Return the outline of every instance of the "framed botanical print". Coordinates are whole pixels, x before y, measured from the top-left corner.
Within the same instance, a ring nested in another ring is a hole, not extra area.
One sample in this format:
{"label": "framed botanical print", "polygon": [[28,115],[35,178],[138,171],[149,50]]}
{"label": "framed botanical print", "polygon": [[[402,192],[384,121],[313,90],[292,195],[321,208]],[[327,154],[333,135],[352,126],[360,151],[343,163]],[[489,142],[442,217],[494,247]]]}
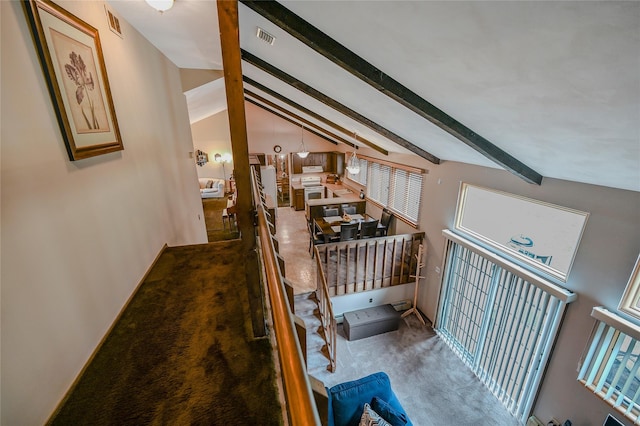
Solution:
{"label": "framed botanical print", "polygon": [[48,0],[24,0],[23,3],[33,36],[35,45],[39,56],[69,157],[73,161],[117,151],[124,149],[119,130],[106,71],[99,35],[97,29]]}

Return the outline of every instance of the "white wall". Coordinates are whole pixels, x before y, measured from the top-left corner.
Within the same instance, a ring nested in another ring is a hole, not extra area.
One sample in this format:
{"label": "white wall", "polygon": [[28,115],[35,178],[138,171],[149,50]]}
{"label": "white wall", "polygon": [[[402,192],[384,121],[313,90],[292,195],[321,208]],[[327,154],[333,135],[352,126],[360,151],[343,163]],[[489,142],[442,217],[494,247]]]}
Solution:
{"label": "white wall", "polygon": [[[301,128],[278,117],[246,101],[245,103],[248,137],[249,153],[263,153],[269,155],[274,155],[273,146],[279,144],[282,148],[282,155],[297,151],[301,143]],[[232,152],[227,110],[221,112],[191,124],[194,148],[209,153],[209,163],[197,168],[198,177],[208,177],[223,178],[223,169],[221,164],[213,161],[215,153],[223,154]],[[306,148],[312,152],[321,152],[337,150],[337,146],[305,130],[304,139]],[[228,180],[233,169],[233,163],[225,164],[224,172]]]}
{"label": "white wall", "polygon": [[[274,145],[280,145],[282,149],[281,154],[287,154],[293,152],[298,152],[301,144],[302,133],[301,128],[268,112],[261,108],[245,101],[248,137],[249,152],[254,153],[276,154],[273,150]],[[337,146],[305,130],[304,135],[304,141],[306,149],[311,152],[328,152],[338,150]]]}
{"label": "white wall", "polygon": [[[590,216],[567,283],[565,287],[577,293],[579,298],[569,306],[534,412],[545,423],[553,417],[564,420],[571,419],[575,425],[601,425],[610,409],[605,403],[591,394],[577,382],[577,364],[590,335],[594,322],[590,315],[592,307],[602,305],[612,310],[616,309],[640,251],[640,193],[554,179],[544,179],[541,186],[527,184],[509,172],[452,162],[434,165],[413,155],[390,155],[387,160],[417,166],[428,170],[424,182],[419,230],[427,232],[427,282],[421,283],[420,308],[431,319],[435,318],[441,277],[434,269],[441,266],[444,243],[441,231],[446,228],[452,229],[460,181],[504,191],[587,212]],[[396,220],[396,233],[415,232],[414,228]],[[367,155],[379,157],[374,151]]]}
{"label": "white wall", "polygon": [[123,20],[124,40],[107,29],[103,2],[58,2],[66,9],[99,29],[116,112],[124,144],[124,151],[75,162],[69,161],[21,3],[2,1],[1,8],[2,117],[1,200],[2,257],[1,280],[1,423],[5,425],[43,424],[55,408],[164,245],[180,245],[206,242],[194,160],[188,157],[193,149],[185,100],[181,92],[179,70]]}
{"label": "white wall", "polygon": [[[217,152],[222,155],[227,154],[232,154],[231,141],[227,109],[214,115],[198,121],[192,124],[191,127],[194,149],[203,151],[207,153],[210,161],[203,166],[197,166],[197,173],[199,177],[204,177],[223,178],[223,169],[222,164],[214,161],[214,156]],[[233,169],[233,164],[225,164],[224,173],[228,180]]]}

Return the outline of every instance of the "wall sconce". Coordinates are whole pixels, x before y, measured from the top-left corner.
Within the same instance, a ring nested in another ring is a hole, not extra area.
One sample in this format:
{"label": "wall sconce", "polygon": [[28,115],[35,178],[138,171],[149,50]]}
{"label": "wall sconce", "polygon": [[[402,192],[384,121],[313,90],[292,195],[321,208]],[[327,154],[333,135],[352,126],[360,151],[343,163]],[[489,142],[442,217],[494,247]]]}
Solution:
{"label": "wall sconce", "polygon": [[174,0],[146,0],[147,4],[161,13],[168,10],[173,6]]}
{"label": "wall sconce", "polygon": [[197,150],[196,153],[196,162],[198,166],[202,166],[208,162],[208,155],[204,152],[200,150]]}

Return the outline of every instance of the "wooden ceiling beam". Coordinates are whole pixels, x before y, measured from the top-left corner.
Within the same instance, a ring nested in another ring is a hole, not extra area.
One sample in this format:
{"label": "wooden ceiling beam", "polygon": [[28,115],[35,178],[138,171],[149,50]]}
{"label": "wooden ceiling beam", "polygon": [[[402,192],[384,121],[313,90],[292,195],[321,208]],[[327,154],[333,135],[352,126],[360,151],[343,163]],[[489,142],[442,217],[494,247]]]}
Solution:
{"label": "wooden ceiling beam", "polygon": [[245,92],[245,101],[246,101],[286,121],[297,126],[301,126],[305,130],[335,145],[339,143],[309,127],[306,127],[302,124],[289,117],[274,110],[267,106],[262,104],[258,101],[249,97],[249,93]]}
{"label": "wooden ceiling beam", "polygon": [[[291,100],[247,76],[243,76],[243,81],[248,84],[277,99],[293,108],[298,110],[326,125],[347,135],[351,135],[352,131],[341,126],[305,107]],[[388,155],[388,151],[380,147],[374,143],[360,136],[354,138],[359,142],[360,142],[381,153],[384,155]]]}
{"label": "wooden ceiling beam", "polygon": [[[307,130],[320,137],[336,145],[340,142],[355,148],[355,144],[333,133],[314,123],[259,95],[245,88],[245,100],[268,111],[277,116],[297,125],[307,126]],[[323,131],[326,135],[319,133]]]}
{"label": "wooden ceiling beam", "polygon": [[281,28],[317,52],[341,67],[350,73],[450,134],[506,169],[530,183],[541,184],[543,176],[538,173],[506,152],[438,108],[333,39],[326,34],[286,8],[276,1],[263,1],[239,0],[243,4]]}
{"label": "wooden ceiling beam", "polygon": [[373,130],[388,139],[435,164],[439,164],[441,159],[413,144],[409,141],[405,139],[355,111],[290,75],[243,49],[241,49],[242,59],[259,69],[275,77],[297,89],[309,96]]}

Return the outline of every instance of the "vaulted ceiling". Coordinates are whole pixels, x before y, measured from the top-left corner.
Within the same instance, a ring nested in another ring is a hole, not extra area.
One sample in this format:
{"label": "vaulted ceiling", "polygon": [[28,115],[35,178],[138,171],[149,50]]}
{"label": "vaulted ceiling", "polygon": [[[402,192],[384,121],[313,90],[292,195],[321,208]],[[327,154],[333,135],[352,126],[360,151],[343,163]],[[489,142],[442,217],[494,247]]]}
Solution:
{"label": "vaulted ceiling", "polygon": [[[369,1],[283,1],[278,3],[242,1],[239,6],[240,42],[243,52],[243,73],[247,98],[295,121],[305,120],[305,127],[318,126],[352,144],[354,132],[360,145],[368,145],[381,152],[415,153],[432,162],[453,161],[507,169],[527,181],[540,183],[541,176],[640,191],[640,2],[610,2]],[[142,1],[112,1],[108,3],[181,69],[222,69],[222,62],[215,1],[177,0],[173,8],[161,15]],[[200,118],[220,110],[220,85],[210,84],[189,92]],[[256,36],[258,27],[276,38],[272,46]]]}

